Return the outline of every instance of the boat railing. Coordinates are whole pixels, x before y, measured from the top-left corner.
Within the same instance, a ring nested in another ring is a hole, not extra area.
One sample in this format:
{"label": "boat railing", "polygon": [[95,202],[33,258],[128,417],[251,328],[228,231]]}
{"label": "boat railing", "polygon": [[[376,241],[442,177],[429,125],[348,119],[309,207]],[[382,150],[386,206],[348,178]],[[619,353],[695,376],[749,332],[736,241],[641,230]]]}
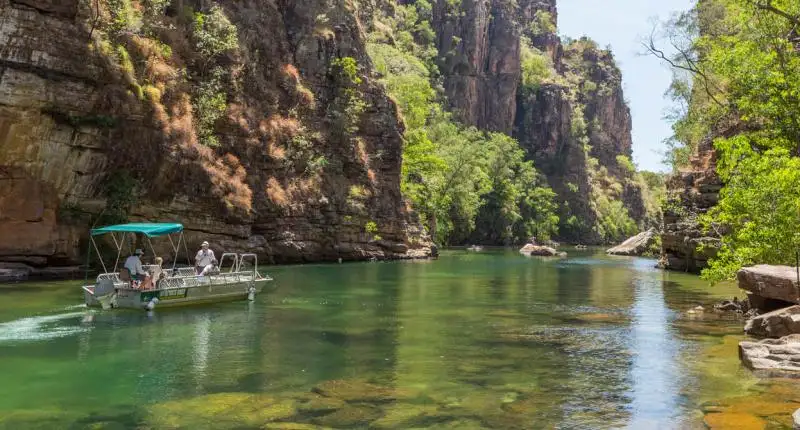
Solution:
{"label": "boat railing", "polygon": [[234,253],[223,253],[220,258],[218,267],[220,272],[225,272],[225,265],[226,259],[231,260],[231,265],[228,269],[227,273],[232,273],[238,271],[239,258],[238,254]]}

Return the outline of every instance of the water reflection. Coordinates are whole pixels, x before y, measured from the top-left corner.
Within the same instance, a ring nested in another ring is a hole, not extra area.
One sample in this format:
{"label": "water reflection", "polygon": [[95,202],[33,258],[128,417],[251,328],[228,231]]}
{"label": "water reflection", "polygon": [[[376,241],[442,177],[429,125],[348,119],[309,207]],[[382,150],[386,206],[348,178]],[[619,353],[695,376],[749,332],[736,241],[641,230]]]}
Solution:
{"label": "water reflection", "polygon": [[[476,423],[487,428],[596,428],[601,427],[666,428],[692,413],[697,404],[689,386],[704,386],[705,377],[682,354],[711,346],[709,339],[687,336],[677,312],[693,303],[713,300],[707,291],[696,287],[694,278],[656,271],[651,260],[610,257],[583,251],[568,259],[525,258],[514,252],[446,253],[439,261],[275,267],[271,272],[280,288],[258,297],[255,303],[227,303],[208,307],[157,311],[151,317],[139,312],[99,312],[92,321],[80,322],[84,314],[52,317],[53,326],[28,328],[34,342],[2,342],[16,332],[7,328],[30,323],[0,311],[0,332],[0,378],[9,383],[0,385],[0,413],[40,408],[42,402],[88,415],[100,411],[136,409],[135,425],[145,425],[151,405],[215,393],[261,393],[280,399],[298,399],[320,383],[333,380],[364,381],[414,394],[417,403],[436,410],[435,423]],[[31,290],[26,300],[43,300],[38,313],[53,312],[43,290]],[[402,405],[383,403],[369,406],[380,415]],[[317,416],[296,412],[292,420],[313,423]],[[64,335],[54,338],[44,335],[55,332]],[[414,426],[428,427],[427,420]]]}

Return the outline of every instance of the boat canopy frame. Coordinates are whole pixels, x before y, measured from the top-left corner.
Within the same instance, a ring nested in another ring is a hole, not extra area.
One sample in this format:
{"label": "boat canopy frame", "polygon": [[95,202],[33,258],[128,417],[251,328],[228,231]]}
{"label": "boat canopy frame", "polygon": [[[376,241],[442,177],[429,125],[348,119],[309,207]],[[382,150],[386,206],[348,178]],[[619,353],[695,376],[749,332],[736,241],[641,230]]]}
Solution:
{"label": "boat canopy frame", "polygon": [[[181,243],[182,243],[186,252],[187,259],[190,263],[188,249],[184,238],[183,225],[179,223],[129,223],[113,225],[91,229],[90,234],[90,239],[105,273],[112,273],[117,272],[122,250],[125,244],[125,235],[131,233],[143,234],[154,256],[157,255],[150,239],[156,237],[167,236],[174,252],[173,265],[172,269],[174,270],[176,266]],[[98,247],[94,237],[107,234],[111,236],[117,249],[117,253],[113,272],[109,272]],[[172,238],[172,234],[178,234],[177,243]],[[87,271],[88,269],[88,256],[87,257]]]}

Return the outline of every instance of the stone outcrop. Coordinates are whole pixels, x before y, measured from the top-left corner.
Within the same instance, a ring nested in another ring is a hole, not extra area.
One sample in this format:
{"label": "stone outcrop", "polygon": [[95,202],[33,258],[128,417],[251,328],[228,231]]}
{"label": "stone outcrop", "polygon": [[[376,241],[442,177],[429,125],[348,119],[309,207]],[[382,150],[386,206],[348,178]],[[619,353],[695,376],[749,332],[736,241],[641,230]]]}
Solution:
{"label": "stone outcrop", "polygon": [[756,296],[766,299],[772,299],[790,303],[796,303],[800,304],[800,284],[798,284],[798,276],[797,267],[768,265],[757,265],[755,266],[742,268],[737,273],[737,279],[739,288],[747,291]]}
{"label": "stone outcrop", "polygon": [[527,244],[518,251],[524,255],[533,256],[560,256],[565,257],[567,253],[559,252],[555,249],[551,247],[545,246],[540,246],[531,244]]}
{"label": "stone outcrop", "polygon": [[[0,0],[0,107],[0,261],[21,262],[35,267],[78,264],[85,258],[87,228],[108,213],[115,197],[110,191],[122,172],[130,178],[130,220],[180,221],[186,226],[190,249],[204,238],[227,250],[255,252],[274,262],[425,256],[430,252],[399,191],[403,126],[396,107],[372,77],[358,18],[346,8],[332,8],[322,1],[218,2],[240,36],[236,51],[213,59],[230,73],[230,82],[224,80],[225,113],[212,125],[220,146],[199,145],[191,101],[209,60],[199,61],[186,25],[167,8],[163,29],[152,30],[171,51],[169,56],[153,49],[154,41],[134,32],[122,32],[110,38],[104,16],[78,0]],[[365,104],[364,112],[356,119],[357,133],[348,139],[337,137],[330,111],[340,104],[341,85],[331,73],[334,58],[355,57],[361,78],[356,89]],[[183,2],[184,6],[201,10],[202,3]],[[364,228],[371,221],[377,228]]]}
{"label": "stone outcrop", "polygon": [[[582,221],[581,225],[561,229],[561,238],[567,241],[599,245],[605,241],[595,228],[599,215],[591,201],[597,193],[604,193],[610,198],[622,201],[630,216],[645,229],[654,223],[653,215],[647,213],[640,184],[635,181],[629,164],[621,163],[618,157],[623,156],[630,161],[632,154],[631,117],[622,92],[621,74],[610,52],[601,50],[592,41],[582,40],[558,50],[556,72],[575,77],[582,81],[580,89],[557,84],[546,83],[533,90],[521,89],[518,93],[514,135],[547,178],[563,205],[560,212],[563,221],[573,216]],[[585,135],[576,135],[577,124],[587,124]]]}
{"label": "stone outcrop", "polygon": [[779,338],[792,334],[800,334],[800,304],[789,307],[762,314],[754,317],[748,320],[745,325],[744,330],[747,334],[758,337]]}
{"label": "stone outcrop", "polygon": [[480,128],[510,134],[514,120],[517,88],[520,80],[519,11],[515,2],[474,0],[467,0],[455,3],[447,0],[437,0],[434,4],[432,25],[436,32],[436,45],[440,55],[439,67],[444,79],[444,86],[450,107],[462,121]]}
{"label": "stone outcrop", "polygon": [[645,253],[655,242],[657,235],[656,230],[652,228],[648,230],[640,233],[626,240],[621,244],[607,250],[608,254],[616,255],[639,256]]}
{"label": "stone outcrop", "polygon": [[800,334],[786,335],[779,339],[766,339],[756,342],[744,341],[739,343],[739,355],[743,364],[755,372],[758,376],[771,377],[800,377]]}
{"label": "stone outcrop", "polygon": [[690,167],[671,176],[667,182],[667,200],[663,207],[662,255],[660,265],[667,269],[698,273],[708,265],[708,260],[714,257],[720,242],[717,235],[703,230],[698,223],[698,216],[705,213],[717,203],[722,183],[716,172],[716,154],[713,148],[711,139],[706,139],[699,147],[697,152],[691,159]]}

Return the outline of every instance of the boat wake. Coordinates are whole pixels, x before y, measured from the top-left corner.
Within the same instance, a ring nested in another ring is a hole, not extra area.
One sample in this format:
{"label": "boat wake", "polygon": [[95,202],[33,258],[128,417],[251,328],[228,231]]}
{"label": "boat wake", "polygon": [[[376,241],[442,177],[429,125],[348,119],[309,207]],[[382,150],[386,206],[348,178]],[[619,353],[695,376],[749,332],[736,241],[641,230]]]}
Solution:
{"label": "boat wake", "polygon": [[61,314],[23,318],[11,321],[0,323],[0,343],[6,342],[23,341],[34,341],[45,340],[64,337],[88,331],[91,327],[81,324],[86,314],[85,312],[70,312]]}

